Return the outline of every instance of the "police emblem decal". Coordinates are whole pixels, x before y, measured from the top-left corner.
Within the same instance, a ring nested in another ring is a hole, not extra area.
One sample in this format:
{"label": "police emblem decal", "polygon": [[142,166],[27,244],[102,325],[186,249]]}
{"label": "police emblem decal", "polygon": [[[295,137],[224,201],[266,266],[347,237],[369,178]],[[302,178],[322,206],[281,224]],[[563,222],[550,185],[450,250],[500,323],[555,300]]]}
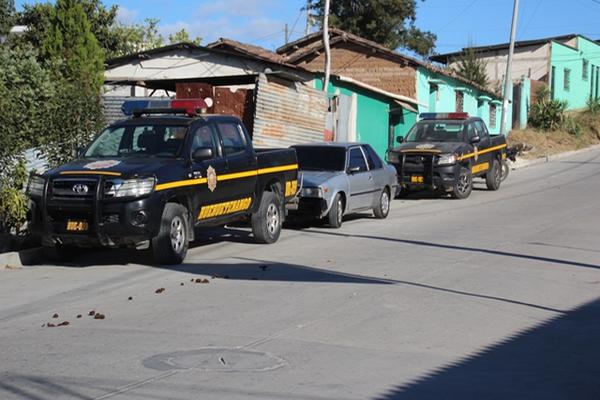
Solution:
{"label": "police emblem decal", "polygon": [[212,192],[216,189],[217,183],[217,175],[215,169],[211,166],[210,165],[207,169],[207,182],[209,190]]}

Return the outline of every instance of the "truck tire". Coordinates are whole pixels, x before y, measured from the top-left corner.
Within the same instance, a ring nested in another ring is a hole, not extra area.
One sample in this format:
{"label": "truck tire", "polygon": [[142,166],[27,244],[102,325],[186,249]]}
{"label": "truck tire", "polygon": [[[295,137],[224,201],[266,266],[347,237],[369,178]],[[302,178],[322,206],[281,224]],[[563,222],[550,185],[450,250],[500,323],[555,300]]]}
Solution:
{"label": "truck tire", "polygon": [[338,192],[333,200],[332,205],[327,215],[327,218],[329,227],[336,229],[340,228],[342,226],[344,207],[344,202],[342,196]]}
{"label": "truck tire", "polygon": [[68,247],[60,245],[53,246],[42,246],[42,257],[45,262],[58,263],[70,262],[74,260],[77,252],[75,248]]}
{"label": "truck tire", "polygon": [[282,202],[280,196],[273,192],[267,191],[263,193],[258,211],[252,215],[251,220],[253,234],[256,242],[263,244],[271,244],[276,242],[280,235],[282,227]]}
{"label": "truck tire", "polygon": [[500,180],[504,181],[508,176],[510,172],[510,166],[507,160],[503,160],[502,163],[502,179]]}
{"label": "truck tire", "polygon": [[390,208],[390,196],[388,188],[384,188],[380,196],[379,201],[377,205],[373,210],[375,218],[380,219],[384,219],[388,216]]}
{"label": "truck tire", "polygon": [[188,210],[183,206],[176,203],[167,203],[163,211],[159,232],[157,236],[152,239],[152,249],[155,262],[162,264],[173,265],[182,263],[186,256],[189,244],[188,229]]}
{"label": "truck tire", "polygon": [[473,180],[471,171],[465,167],[461,167],[459,175],[457,181],[454,185],[453,189],[451,193],[453,198],[460,199],[464,199],[468,198],[472,191],[473,185]]}
{"label": "truck tire", "polygon": [[497,159],[493,159],[491,168],[486,175],[486,185],[488,190],[495,191],[499,189],[502,181],[502,167]]}

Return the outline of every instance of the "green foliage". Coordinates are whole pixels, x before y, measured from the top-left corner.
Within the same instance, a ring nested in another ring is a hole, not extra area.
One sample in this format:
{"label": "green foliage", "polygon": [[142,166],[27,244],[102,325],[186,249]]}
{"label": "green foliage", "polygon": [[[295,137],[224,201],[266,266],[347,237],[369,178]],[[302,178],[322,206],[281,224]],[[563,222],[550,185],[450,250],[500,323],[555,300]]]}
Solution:
{"label": "green foliage", "polygon": [[[413,51],[423,56],[431,55],[435,47],[436,35],[430,32],[419,30],[415,25],[416,18],[417,0],[337,0],[331,1],[330,18],[330,25],[379,43],[391,49],[402,47]],[[309,0],[307,8],[314,13],[314,16],[319,24],[323,19],[325,0]]]}
{"label": "green foliage", "polygon": [[530,125],[536,128],[548,131],[552,131],[561,128],[565,119],[565,112],[567,108],[567,102],[554,99],[551,99],[550,92],[547,86],[543,86],[536,92],[537,98],[537,102],[531,106],[529,121]]}
{"label": "green foliage", "polygon": [[72,151],[89,143],[93,136],[98,133],[105,123],[100,93],[93,88],[79,85],[75,82],[64,80],[57,82],[55,94],[50,105],[51,109],[47,118],[44,139],[39,147],[47,158],[50,166],[57,166],[70,160]]}
{"label": "green foliage", "polygon": [[164,45],[164,38],[158,32],[159,19],[145,19],[143,23],[126,25],[118,23],[112,27],[112,32],[118,38],[118,44],[112,52],[107,55],[112,58],[160,47]]}
{"label": "green foliage", "polygon": [[27,199],[23,190],[24,186],[27,181],[27,172],[23,160],[19,160],[12,170],[10,175],[6,175],[0,176],[0,233],[18,233],[26,219],[27,207]]}
{"label": "green foliage", "polygon": [[578,138],[581,137],[582,133],[582,127],[578,120],[572,116],[570,115],[566,115],[563,119],[561,126],[561,128],[570,134],[573,135]]}
{"label": "green foliage", "polygon": [[82,4],[77,0],[57,0],[50,18],[51,25],[47,35],[42,45],[42,56],[50,60],[57,75],[71,82],[75,82],[79,85],[89,86],[99,92],[104,80],[103,74],[104,56],[103,51],[91,30],[91,25],[86,15]]}
{"label": "green foliage", "polygon": [[469,44],[466,50],[463,54],[457,61],[457,66],[455,69],[456,73],[463,77],[484,87],[488,86],[490,82],[486,71],[487,65],[486,61],[477,57],[473,44]]}
{"label": "green foliage", "polygon": [[0,173],[11,170],[17,157],[26,149],[39,146],[44,139],[48,120],[55,91],[55,86],[49,72],[44,69],[37,60],[35,51],[29,45],[20,49],[16,48],[0,47],[0,101],[0,125],[2,129],[0,136]]}
{"label": "green foliage", "polygon": [[600,99],[590,97],[587,101],[586,103],[588,112],[595,116],[596,115],[600,112]]}
{"label": "green foliage", "polygon": [[4,35],[8,33],[10,29],[14,24],[15,20],[15,7],[14,0],[0,0],[0,35]]}
{"label": "green foliage", "polygon": [[200,45],[202,38],[200,37],[196,37],[195,39],[191,39],[189,34],[187,30],[183,27],[182,29],[174,34],[170,34],[168,38],[170,43],[170,44],[181,43],[185,42],[188,43],[192,43],[198,45]]}

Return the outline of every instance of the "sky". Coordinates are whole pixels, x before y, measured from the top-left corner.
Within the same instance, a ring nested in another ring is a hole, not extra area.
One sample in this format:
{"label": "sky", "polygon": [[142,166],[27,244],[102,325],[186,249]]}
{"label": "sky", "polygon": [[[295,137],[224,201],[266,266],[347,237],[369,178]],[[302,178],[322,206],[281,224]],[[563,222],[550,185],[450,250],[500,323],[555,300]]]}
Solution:
{"label": "sky", "polygon": [[[106,5],[119,5],[119,20],[127,23],[140,22],[147,18],[156,18],[160,20],[160,32],[166,36],[183,28],[187,29],[193,37],[201,36],[203,44],[225,37],[261,46],[272,50],[284,44],[285,39],[284,26],[288,24],[291,41],[304,35],[306,23],[306,12],[301,10],[306,0],[186,0],[103,0]],[[478,46],[508,42],[514,0],[417,0],[418,4],[416,25],[421,29],[430,31],[438,35],[436,52],[442,54],[460,49],[472,43]],[[572,33],[578,33],[593,39],[600,39],[600,0],[520,0],[517,40],[533,39]],[[17,0],[17,5],[33,1]]]}

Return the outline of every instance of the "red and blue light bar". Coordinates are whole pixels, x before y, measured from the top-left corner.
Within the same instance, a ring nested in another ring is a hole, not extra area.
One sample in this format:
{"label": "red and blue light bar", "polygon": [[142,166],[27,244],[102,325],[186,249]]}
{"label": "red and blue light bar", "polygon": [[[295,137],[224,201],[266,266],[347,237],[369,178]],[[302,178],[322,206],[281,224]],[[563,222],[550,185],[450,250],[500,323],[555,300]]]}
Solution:
{"label": "red and blue light bar", "polygon": [[128,100],[124,102],[121,108],[122,112],[127,116],[137,114],[160,113],[184,113],[190,116],[194,116],[206,111],[208,107],[206,103],[203,99],[173,99],[155,100],[141,99],[139,100]]}
{"label": "red and blue light bar", "polygon": [[469,114],[464,112],[456,112],[452,113],[421,113],[419,117],[423,120],[463,120],[469,118]]}

